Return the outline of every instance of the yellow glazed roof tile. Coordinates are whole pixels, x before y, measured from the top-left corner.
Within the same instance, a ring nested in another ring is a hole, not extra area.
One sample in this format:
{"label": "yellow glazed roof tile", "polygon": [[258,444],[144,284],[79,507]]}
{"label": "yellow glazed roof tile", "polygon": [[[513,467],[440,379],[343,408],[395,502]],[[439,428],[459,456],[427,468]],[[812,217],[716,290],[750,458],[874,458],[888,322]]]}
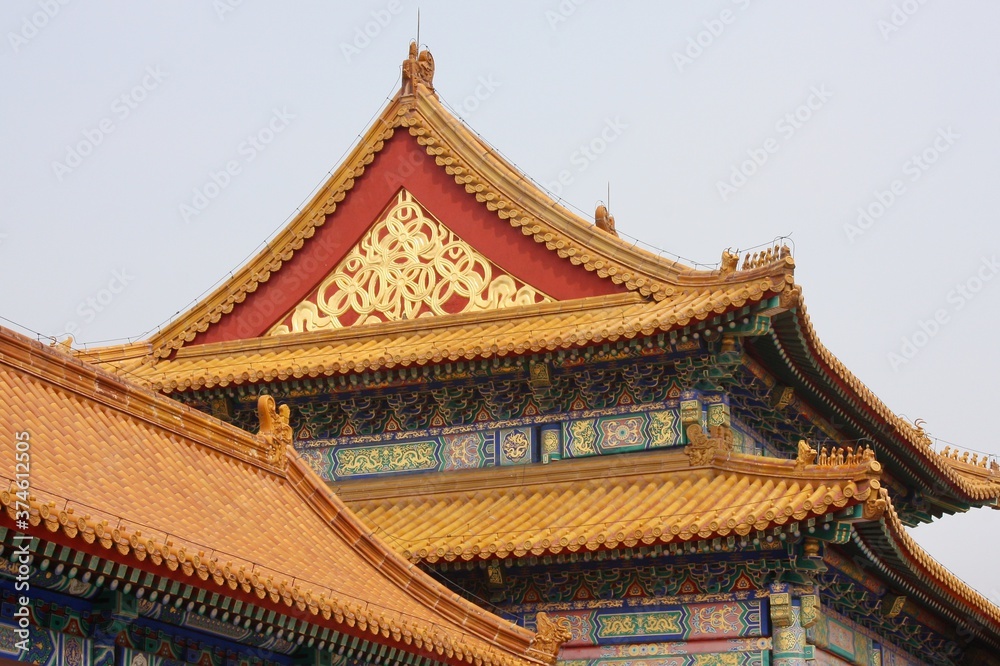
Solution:
{"label": "yellow glazed roof tile", "polygon": [[[863,504],[862,540],[881,553],[889,552],[902,560],[893,571],[908,570],[923,585],[935,585],[964,609],[988,618],[996,631],[1000,626],[1000,608],[959,579],[917,545],[899,519],[886,491],[878,481],[882,466],[872,460],[830,461],[820,465],[797,466],[795,461],[734,454],[717,457],[707,466],[691,467],[684,451],[675,449],[622,456],[567,460],[541,465],[455,472],[435,477],[406,477],[389,480],[361,480],[333,484],[335,491],[374,531],[411,562],[426,562],[521,557],[675,543],[745,534]],[[869,526],[885,538],[871,539]]]}
{"label": "yellow glazed roof tile", "polygon": [[[360,143],[301,213],[266,248],[213,293],[147,341],[81,353],[83,358],[164,392],[187,389],[316,376],[371,369],[556,349],[676,328],[746,303],[781,294],[783,308],[797,308],[795,316],[815,357],[824,370],[842,381],[858,401],[896,430],[930,468],[935,469],[974,501],[1000,498],[1000,480],[969,472],[934,454],[927,436],[892,412],[821,344],[792,281],[793,260],[783,251],[754,254],[737,270],[736,256],[725,252],[720,270],[698,270],[645,251],[604,231],[560,206],[446,110],[430,87],[418,82],[395,97],[369,129]],[[321,225],[337,223],[336,210],[396,131],[409,133],[448,175],[482,205],[495,213],[499,224],[510,224],[558,256],[642,295],[626,308],[613,298],[583,313],[576,303],[558,303],[549,308],[527,309],[508,323],[504,317],[441,317],[449,323],[426,332],[427,319],[414,326],[377,326],[377,331],[326,337],[297,336],[273,345],[257,339],[193,350],[186,344],[225,316],[293,258]]]}
{"label": "yellow glazed roof tile", "polygon": [[514,557],[661,544],[733,536],[822,515],[878,497],[880,465],[869,459],[841,465],[811,465],[797,470],[795,461],[733,454],[708,466],[692,467],[682,449],[623,456],[559,461],[548,465],[468,471],[449,474],[439,478],[413,477],[389,480],[343,482],[334,489],[359,516],[410,561],[463,560]]}
{"label": "yellow glazed roof tile", "polygon": [[[336,498],[290,447],[275,451],[268,438],[245,432],[135,386],[0,327],[0,448],[5,458],[14,461],[15,432],[29,432],[31,447],[31,534],[81,548],[96,541],[108,557],[223,594],[241,587],[281,610],[297,604],[311,622],[457,664],[472,661],[513,666],[548,660],[532,647],[534,635],[484,611],[451,593],[382,543]],[[5,510],[0,522],[12,526],[16,496],[5,490],[0,497]]]}
{"label": "yellow glazed roof tile", "polygon": [[707,291],[695,291],[656,303],[633,294],[507,308],[503,310],[462,314],[325,331],[183,347],[169,359],[125,361],[116,356],[106,362],[103,349],[83,354],[86,359],[164,392],[328,375],[467,359],[486,358],[576,347],[591,343],[627,339],[672,330],[780,293],[788,284],[781,275],[771,280],[736,283]]}
{"label": "yellow glazed roof tile", "polygon": [[[753,261],[734,271],[731,255],[718,271],[698,271],[639,249],[600,230],[558,205],[445,110],[430,90],[418,85],[414,95],[397,97],[381,114],[362,141],[298,217],[230,280],[147,342],[83,352],[83,357],[152,388],[166,392],[315,376],[552,350],[667,331],[777,294],[797,323],[820,373],[836,378],[847,390],[849,400],[887,423],[915,452],[920,464],[934,470],[972,500],[980,501],[1000,499],[1000,472],[934,453],[929,437],[891,411],[820,342],[792,279],[793,260],[779,253],[771,260]],[[501,223],[512,225],[560,257],[630,289],[631,295],[508,309],[502,312],[444,316],[425,320],[374,325],[365,331],[353,330],[194,346],[186,344],[232,310],[295,255],[322,224],[335,224],[338,206],[384,145],[397,132],[410,134],[450,177],[496,215]],[[766,495],[766,484],[756,484],[738,496],[748,502]],[[824,500],[826,491],[815,487],[810,501]],[[752,517],[748,508],[732,519],[743,522]],[[677,499],[670,511],[683,511],[683,502]]]}

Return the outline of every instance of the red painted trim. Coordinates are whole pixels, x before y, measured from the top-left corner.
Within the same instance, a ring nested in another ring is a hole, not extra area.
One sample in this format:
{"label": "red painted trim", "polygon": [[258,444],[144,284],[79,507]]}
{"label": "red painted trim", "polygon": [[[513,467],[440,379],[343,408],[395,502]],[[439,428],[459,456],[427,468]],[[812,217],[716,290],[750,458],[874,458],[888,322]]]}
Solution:
{"label": "red painted trim", "polygon": [[400,187],[406,187],[427,211],[498,266],[513,276],[558,300],[566,300],[625,292],[624,287],[559,257],[553,252],[501,219],[454,181],[407,132],[398,129],[338,206],[336,210],[292,258],[241,303],[189,343],[193,345],[259,337],[308,296],[360,239],[392,201]]}

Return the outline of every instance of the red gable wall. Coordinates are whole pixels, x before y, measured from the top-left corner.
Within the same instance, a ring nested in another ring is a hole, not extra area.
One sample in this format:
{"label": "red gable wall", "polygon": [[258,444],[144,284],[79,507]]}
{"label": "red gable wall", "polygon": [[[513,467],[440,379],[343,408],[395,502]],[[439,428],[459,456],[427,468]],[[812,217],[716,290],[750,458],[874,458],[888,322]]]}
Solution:
{"label": "red gable wall", "polygon": [[625,292],[625,288],[571,263],[501,219],[454,181],[408,133],[400,129],[387,142],[330,217],[289,261],[228,314],[189,344],[220,342],[259,337],[313,291],[368,230],[395,196],[400,187],[405,187],[429,212],[491,261],[515,277],[558,300],[566,300]]}

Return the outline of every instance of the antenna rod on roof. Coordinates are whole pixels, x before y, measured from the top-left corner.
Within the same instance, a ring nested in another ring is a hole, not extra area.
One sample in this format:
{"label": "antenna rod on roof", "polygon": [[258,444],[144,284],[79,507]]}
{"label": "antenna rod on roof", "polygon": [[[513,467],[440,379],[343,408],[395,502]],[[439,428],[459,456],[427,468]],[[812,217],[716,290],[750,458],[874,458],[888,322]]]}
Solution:
{"label": "antenna rod on roof", "polygon": [[420,47],[420,39],[419,35],[420,31],[420,10],[418,6],[417,15],[417,25],[416,38],[418,51]]}

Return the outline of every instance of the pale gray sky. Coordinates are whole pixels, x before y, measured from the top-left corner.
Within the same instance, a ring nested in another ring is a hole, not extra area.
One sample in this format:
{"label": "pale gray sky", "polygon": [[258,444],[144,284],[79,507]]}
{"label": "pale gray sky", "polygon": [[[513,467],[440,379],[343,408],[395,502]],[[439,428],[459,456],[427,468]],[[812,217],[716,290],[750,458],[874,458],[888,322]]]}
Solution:
{"label": "pale gray sky", "polygon": [[[421,40],[436,56],[436,89],[478,132],[540,183],[556,185],[568,202],[589,214],[611,183],[611,207],[621,232],[646,244],[702,262],[715,263],[725,247],[746,248],[791,233],[808,310],[823,342],[893,409],[912,419],[923,417],[932,436],[978,451],[1000,454],[993,423],[1000,359],[993,344],[1000,324],[1000,234],[997,223],[1000,85],[1000,5],[983,1],[919,2],[915,0],[827,3],[738,1],[653,3],[551,2],[457,3],[421,2]],[[6,0],[0,8],[0,75],[4,84],[0,179],[0,315],[52,336],[73,327],[80,343],[141,335],[183,310],[276,232],[336,165],[398,85],[399,67],[415,29],[417,4],[406,0],[349,3],[248,0],[152,3]],[[993,559],[1000,515],[984,509],[916,529],[916,539],[950,569],[998,602],[1000,581]],[[238,173],[215,188],[211,174],[236,161]]]}

